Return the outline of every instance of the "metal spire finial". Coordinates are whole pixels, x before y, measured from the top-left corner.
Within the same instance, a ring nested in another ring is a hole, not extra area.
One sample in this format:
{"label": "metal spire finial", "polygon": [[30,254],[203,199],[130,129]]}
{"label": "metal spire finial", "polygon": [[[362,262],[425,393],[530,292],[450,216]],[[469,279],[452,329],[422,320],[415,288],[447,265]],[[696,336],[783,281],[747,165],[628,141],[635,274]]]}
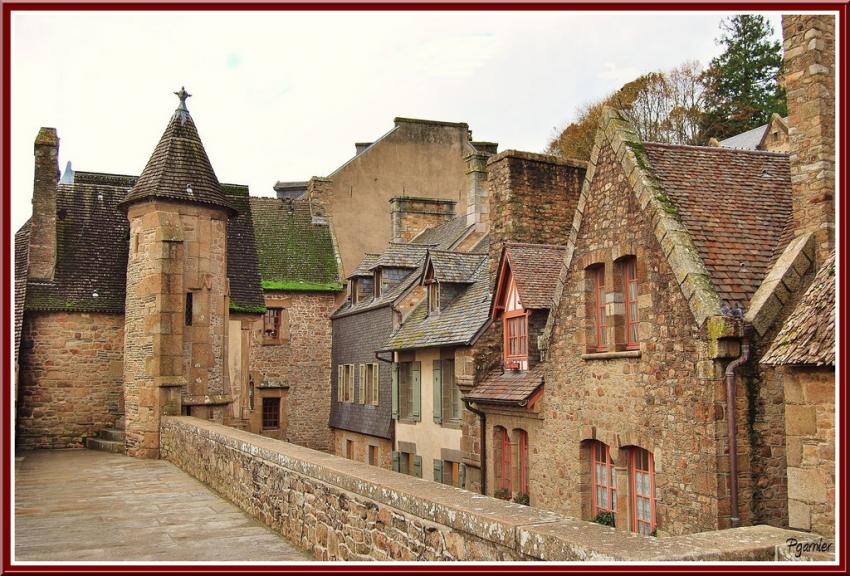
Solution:
{"label": "metal spire finial", "polygon": [[174,93],[180,100],[180,104],[177,110],[188,110],[186,106],[186,100],[192,95],[185,90],[185,87],[181,86],[180,91]]}

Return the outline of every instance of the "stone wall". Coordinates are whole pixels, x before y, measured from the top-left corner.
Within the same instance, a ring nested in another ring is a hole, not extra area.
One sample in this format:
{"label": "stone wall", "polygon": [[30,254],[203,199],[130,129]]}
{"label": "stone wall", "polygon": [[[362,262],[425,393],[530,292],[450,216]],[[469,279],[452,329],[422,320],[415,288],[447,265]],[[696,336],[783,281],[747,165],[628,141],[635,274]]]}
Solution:
{"label": "stone wall", "polygon": [[808,534],[762,526],[672,538],[648,538],[490,498],[442,484],[431,482],[189,417],[163,417],[161,455],[320,560],[472,560],[649,561],[676,560],[776,560],[776,546],[784,546],[789,536],[807,542]]}
{"label": "stone wall", "polygon": [[27,312],[23,326],[17,437],[17,449],[82,447],[85,437],[94,435],[100,429],[111,427],[123,410],[122,377],[124,330],[124,321],[121,315],[97,313],[47,313]]}
{"label": "stone wall", "polygon": [[498,264],[499,255],[504,242],[520,242],[565,245],[569,231],[568,223],[572,221],[585,175],[586,168],[583,162],[559,159],[551,156],[508,150],[489,158],[487,165],[488,172],[490,233],[490,272],[494,273]]}
{"label": "stone wall", "polygon": [[287,428],[285,435],[288,441],[320,450],[330,450],[332,446],[332,435],[329,427],[331,384],[331,323],[329,319],[334,307],[335,294],[304,292],[265,292],[266,307],[285,309],[288,314],[288,328],[279,344],[264,344],[262,333],[252,332],[250,368],[255,377],[255,385],[288,385],[289,389],[286,405],[288,411],[284,416]]}
{"label": "stone wall", "polygon": [[784,85],[787,97],[790,144],[790,165],[793,193],[793,204],[796,233],[814,232],[816,240],[816,269],[823,262],[834,244],[835,213],[834,208],[835,174],[835,15],[787,15],[782,18],[784,42]]}
{"label": "stone wall", "polygon": [[[728,527],[728,460],[725,442],[726,435],[725,390],[721,363],[711,360],[704,330],[700,329],[655,236],[654,228],[638,203],[606,137],[603,138],[575,247],[560,303],[548,353],[544,398],[547,406],[538,446],[530,446],[531,489],[536,505],[579,517],[587,507],[579,487],[584,481],[582,443],[596,438],[609,446],[618,477],[618,528],[629,530],[631,522],[628,458],[630,446],[647,449],[654,454],[657,529],[660,535],[682,534]],[[608,354],[589,354],[589,303],[593,293],[585,272],[587,266],[605,265],[609,350]],[[637,264],[640,350],[626,351],[621,323],[623,283],[618,258],[635,255]],[[743,525],[749,524],[749,482],[746,389],[738,385],[738,401],[741,513]],[[538,468],[535,459],[546,464]]]}
{"label": "stone wall", "polygon": [[417,235],[428,228],[437,226],[452,219],[455,215],[455,202],[450,200],[443,200],[427,198],[401,197],[395,197],[390,200],[390,210],[392,222],[392,230],[391,239],[395,242],[408,242]]}
{"label": "stone wall", "polygon": [[833,368],[784,367],[778,370],[785,389],[785,417],[789,510],[788,525],[793,528],[809,530],[825,536],[833,536],[835,532],[835,376]]}

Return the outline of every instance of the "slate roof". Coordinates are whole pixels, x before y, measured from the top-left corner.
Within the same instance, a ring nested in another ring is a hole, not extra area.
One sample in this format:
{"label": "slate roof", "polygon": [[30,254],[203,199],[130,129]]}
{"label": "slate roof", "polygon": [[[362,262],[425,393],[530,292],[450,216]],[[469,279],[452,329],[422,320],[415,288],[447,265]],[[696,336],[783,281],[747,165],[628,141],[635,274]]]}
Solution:
{"label": "slate roof", "polygon": [[812,283],[795,309],[786,321],[761,363],[775,365],[835,366],[835,287],[836,281],[834,255],[834,251],[818,271]]}
{"label": "slate roof", "polygon": [[543,364],[538,364],[527,371],[514,371],[510,370],[504,371],[498,369],[491,372],[472,390],[464,395],[464,399],[482,404],[501,404],[524,405],[533,394],[544,385]]}
{"label": "slate roof", "polygon": [[313,224],[310,212],[309,201],[305,199],[288,200],[284,199],[251,197],[250,203],[259,264],[259,270],[263,288],[270,290],[338,291],[342,289],[338,261],[329,226],[325,224]]}
{"label": "slate roof", "polygon": [[17,363],[17,357],[19,349],[27,284],[29,240],[30,221],[28,220],[15,235],[15,259],[14,310],[15,315],[14,319],[15,339],[15,360]]}
{"label": "slate roof", "polygon": [[363,259],[347,278],[360,277],[370,277],[374,274],[371,270],[373,265],[376,264],[381,254],[376,254],[366,253]]}
{"label": "slate roof", "polygon": [[[129,227],[126,215],[118,206],[136,181],[135,176],[76,171],[73,183],[57,185],[57,261],[53,282],[26,282],[25,311],[70,311],[123,313],[126,293],[126,271],[129,248]],[[249,224],[252,215],[245,213],[231,218],[228,222],[228,274],[230,281],[232,310],[262,311],[264,304],[256,270],[256,256],[252,256],[254,240]],[[247,187],[223,183],[222,188],[238,206],[247,207]],[[16,284],[26,277],[26,268],[16,265]],[[28,240],[28,223],[18,231],[17,238]]]}
{"label": "slate roof", "polygon": [[442,250],[447,250],[453,247],[461,239],[466,236],[466,233],[474,226],[466,224],[466,216],[457,216],[446,222],[435,227],[427,228],[411,240],[410,244],[430,245]]}
{"label": "slate roof", "polygon": [[372,270],[380,267],[403,268],[418,268],[422,263],[427,251],[430,246],[421,244],[414,244],[391,242],[385,250],[371,267]]}
{"label": "slate roof", "polygon": [[686,227],[710,275],[713,286],[722,302],[745,308],[766,274],[777,250],[782,250],[789,237],[784,232],[792,219],[791,190],[788,156],[784,154],[719,148],[646,143],[644,145],[651,171],[663,189],[662,198],[672,204],[670,209]]}
{"label": "slate roof", "polygon": [[761,141],[768,127],[768,123],[764,125],[719,141],[720,146],[725,148],[749,150],[756,150]]}
{"label": "slate roof", "polygon": [[397,331],[391,336],[383,347],[384,350],[402,350],[451,345],[470,345],[488,323],[490,303],[488,265],[486,255],[477,255],[479,264],[473,276],[473,282],[453,301],[437,314],[428,314],[428,303],[426,298],[415,308]]}
{"label": "slate roof", "polygon": [[473,282],[473,278],[476,271],[480,265],[482,255],[480,254],[434,250],[429,250],[427,256],[426,262],[430,264],[433,268],[435,278],[437,282],[460,283],[467,284]]}
{"label": "slate roof", "polygon": [[507,243],[503,249],[518,288],[523,307],[529,309],[547,309],[551,308],[557,282],[563,262],[566,247],[553,245],[520,243]]}
{"label": "slate roof", "polygon": [[171,118],[161,138],[143,171],[121,205],[125,209],[132,203],[146,199],[159,198],[210,205],[234,210],[228,201],[211,165],[199,136],[194,122],[188,110],[178,108]]}
{"label": "slate roof", "polygon": [[[249,197],[249,190],[247,186],[222,184],[222,188],[230,204],[239,212],[229,219],[227,225],[228,240],[227,245],[228,273],[230,281],[230,307],[231,311],[258,312],[265,312],[265,307],[258,262],[252,214]],[[231,261],[237,265],[231,266]]]}

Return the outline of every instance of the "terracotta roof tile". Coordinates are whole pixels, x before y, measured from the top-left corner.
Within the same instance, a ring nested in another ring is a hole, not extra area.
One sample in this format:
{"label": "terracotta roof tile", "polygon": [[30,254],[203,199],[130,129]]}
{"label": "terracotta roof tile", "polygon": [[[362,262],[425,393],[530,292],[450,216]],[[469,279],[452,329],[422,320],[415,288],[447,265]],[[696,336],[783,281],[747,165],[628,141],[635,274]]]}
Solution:
{"label": "terracotta roof tile", "polygon": [[652,172],[669,198],[690,235],[708,271],[719,298],[730,305],[739,304],[745,308],[768,271],[777,251],[781,251],[790,239],[785,231],[792,219],[790,174],[787,155],[712,147],[680,146],[646,142],[645,147]]}
{"label": "terracotta roof tile", "polygon": [[505,245],[505,254],[517,285],[522,303],[524,308],[533,309],[547,309],[551,307],[566,248],[562,246],[539,244],[515,243],[509,243]]}
{"label": "terracotta roof tile", "polygon": [[798,365],[835,366],[835,269],[833,252],[818,271],[813,281],[800,302],[784,324],[761,363],[776,365]]}
{"label": "terracotta roof tile", "polygon": [[495,370],[489,373],[475,388],[465,395],[464,399],[482,404],[524,404],[543,384],[543,365],[539,364],[526,371],[510,371]]}

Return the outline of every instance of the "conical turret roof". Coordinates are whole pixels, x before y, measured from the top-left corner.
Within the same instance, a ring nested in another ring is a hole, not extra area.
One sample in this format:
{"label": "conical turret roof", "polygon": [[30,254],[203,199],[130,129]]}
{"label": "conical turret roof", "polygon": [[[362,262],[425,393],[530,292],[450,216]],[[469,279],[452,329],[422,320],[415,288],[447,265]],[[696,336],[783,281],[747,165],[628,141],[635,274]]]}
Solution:
{"label": "conical turret roof", "polygon": [[182,88],[177,94],[180,99],[180,104],[173,115],[153,153],[138,180],[121,204],[124,209],[135,202],[157,198],[201,204],[225,208],[232,214],[236,212],[227,200],[208,158],[194,122],[186,106],[186,100],[190,95]]}

